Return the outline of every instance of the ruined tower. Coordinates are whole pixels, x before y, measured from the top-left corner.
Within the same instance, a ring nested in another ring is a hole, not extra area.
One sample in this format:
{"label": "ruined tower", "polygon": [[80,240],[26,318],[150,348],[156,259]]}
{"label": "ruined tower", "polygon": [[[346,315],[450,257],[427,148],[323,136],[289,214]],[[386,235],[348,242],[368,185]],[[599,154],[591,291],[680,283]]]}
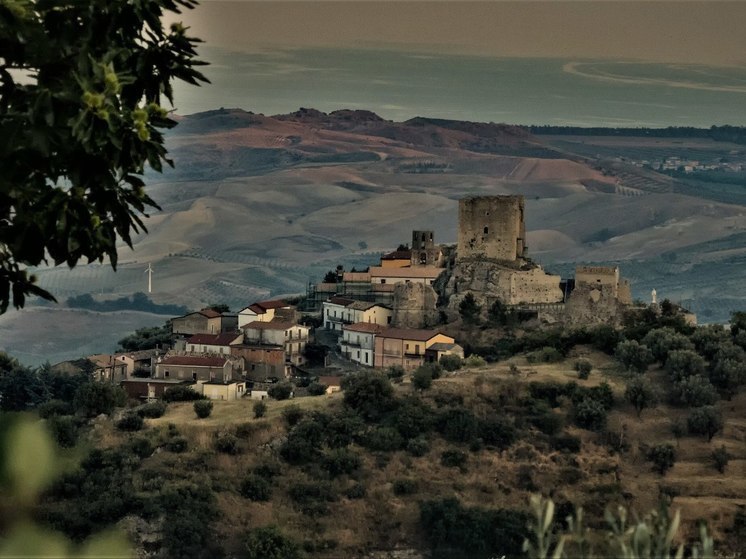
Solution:
{"label": "ruined tower", "polygon": [[442,255],[440,247],[434,243],[434,235],[433,231],[419,230],[414,230],[412,233],[411,256],[411,266],[438,266],[442,265]]}
{"label": "ruined tower", "polygon": [[469,197],[459,200],[458,243],[457,255],[458,260],[479,259],[487,259],[505,262],[514,262],[524,257],[527,248],[525,244],[524,196],[512,195],[510,196],[481,196]]}

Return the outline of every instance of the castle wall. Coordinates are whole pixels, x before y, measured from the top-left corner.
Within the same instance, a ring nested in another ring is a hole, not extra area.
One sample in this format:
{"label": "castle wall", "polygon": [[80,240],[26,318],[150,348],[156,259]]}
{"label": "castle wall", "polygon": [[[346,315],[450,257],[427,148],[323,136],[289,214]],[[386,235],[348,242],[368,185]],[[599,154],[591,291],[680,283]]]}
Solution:
{"label": "castle wall", "polygon": [[599,287],[603,287],[609,290],[615,298],[618,296],[620,283],[620,276],[618,267],[594,266],[576,266],[575,282],[576,286],[586,286],[590,288]]}
{"label": "castle wall", "polygon": [[464,198],[459,201],[458,260],[484,258],[512,262],[523,257],[526,249],[525,243],[524,200],[523,196],[481,196]]}
{"label": "castle wall", "polygon": [[538,266],[530,270],[524,271],[515,271],[510,274],[510,302],[508,303],[513,305],[525,303],[533,304],[554,303],[563,301],[563,295],[560,285],[561,277],[548,274]]}

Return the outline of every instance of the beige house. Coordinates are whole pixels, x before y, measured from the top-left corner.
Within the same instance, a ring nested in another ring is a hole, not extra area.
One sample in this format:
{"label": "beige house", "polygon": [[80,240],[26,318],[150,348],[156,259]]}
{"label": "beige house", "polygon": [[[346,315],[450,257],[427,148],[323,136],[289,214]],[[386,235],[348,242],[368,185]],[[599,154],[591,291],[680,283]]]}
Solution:
{"label": "beige house", "polygon": [[96,354],[88,357],[88,360],[92,362],[95,366],[93,373],[94,380],[101,381],[118,383],[127,378],[127,365],[121,361],[117,359],[116,355],[110,354]]}
{"label": "beige house", "polygon": [[242,309],[238,313],[238,327],[239,329],[248,324],[255,321],[268,322],[275,319],[278,309],[284,309],[288,310],[294,308],[283,300],[272,300],[254,303]]}
{"label": "beige house", "polygon": [[203,309],[171,320],[173,334],[180,334],[189,335],[200,334],[217,334],[236,331],[238,327],[238,318],[236,314],[226,313],[222,314],[210,309]]}
{"label": "beige house", "polygon": [[243,343],[243,334],[237,333],[224,333],[222,334],[196,334],[191,336],[186,342],[186,352],[194,354],[204,354],[227,355],[231,355],[231,346]]}
{"label": "beige house", "polygon": [[454,355],[462,359],[464,358],[464,350],[459,344],[453,343],[446,343],[439,342],[430,345],[425,351],[427,362],[439,362],[442,356]]}
{"label": "beige house", "polygon": [[371,267],[369,270],[371,284],[421,283],[428,285],[433,285],[437,277],[444,272],[444,268],[429,266],[417,266],[415,267]]}
{"label": "beige house", "polygon": [[226,382],[232,379],[232,369],[231,362],[223,357],[189,356],[170,356],[162,359],[156,363],[155,378],[198,381],[217,381]]}
{"label": "beige house", "polygon": [[346,325],[357,323],[369,323],[387,325],[391,323],[393,311],[389,306],[380,303],[365,301],[361,301],[340,297],[334,297],[322,304],[322,313],[325,329],[340,331]]}
{"label": "beige house", "polygon": [[207,398],[214,400],[234,401],[240,399],[247,394],[246,381],[231,380],[226,382],[214,381],[210,381],[199,383],[198,391]]}
{"label": "beige house", "polygon": [[372,323],[361,322],[349,325],[345,325],[342,331],[342,336],[339,342],[340,352],[347,358],[359,364],[371,367],[374,366],[375,342],[375,336],[387,328],[383,325]]}
{"label": "beige house", "polygon": [[245,345],[262,344],[284,347],[286,361],[295,365],[300,365],[305,362],[304,351],[309,339],[310,327],[275,319],[268,322],[255,321],[246,325],[242,328],[244,335]]}
{"label": "beige house", "polygon": [[144,377],[144,372],[148,372],[148,376],[152,376],[153,366],[153,361],[159,356],[164,354],[165,350],[155,349],[149,349],[125,353],[119,353],[115,354],[116,361],[124,364],[126,368],[126,378],[131,378],[136,370],[142,371]]}
{"label": "beige house", "polygon": [[380,260],[380,267],[387,268],[396,268],[409,267],[411,264],[411,259],[412,251],[408,249],[406,250],[397,250],[382,256]]}
{"label": "beige house", "polygon": [[426,350],[436,343],[452,344],[456,341],[451,337],[434,330],[387,328],[375,336],[375,344],[374,367],[385,368],[396,365],[402,366],[406,370],[412,370],[423,364],[426,359]]}
{"label": "beige house", "polygon": [[326,387],[326,394],[329,395],[341,391],[341,377],[337,376],[321,376],[318,378],[318,382]]}

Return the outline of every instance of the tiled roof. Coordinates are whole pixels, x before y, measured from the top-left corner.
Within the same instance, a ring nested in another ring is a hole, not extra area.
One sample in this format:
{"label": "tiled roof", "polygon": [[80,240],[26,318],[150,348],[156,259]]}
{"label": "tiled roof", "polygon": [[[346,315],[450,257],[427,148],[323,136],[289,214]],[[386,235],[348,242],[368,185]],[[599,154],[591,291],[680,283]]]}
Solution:
{"label": "tiled roof", "polygon": [[340,305],[346,307],[351,304],[355,302],[353,299],[351,299],[344,297],[331,297],[328,302],[336,305]]}
{"label": "tiled roof", "polygon": [[208,318],[214,318],[219,317],[222,315],[220,313],[212,309],[203,309],[197,312]]}
{"label": "tiled roof", "polygon": [[263,330],[280,330],[284,331],[290,328],[296,324],[290,321],[275,320],[266,322],[258,321],[254,321],[250,323],[243,326],[242,329]]}
{"label": "tiled roof", "polygon": [[462,349],[461,345],[454,343],[446,343],[440,342],[431,345],[427,350],[442,351],[451,351],[455,349]]}
{"label": "tiled roof", "polygon": [[272,300],[268,301],[264,301],[255,303],[257,305],[267,310],[272,309],[288,307],[290,306],[286,301],[282,300]]}
{"label": "tiled roof", "polygon": [[337,376],[320,376],[318,379],[319,384],[327,386],[341,386],[341,377]]}
{"label": "tiled roof", "polygon": [[401,278],[418,278],[435,279],[446,269],[429,266],[417,266],[415,267],[398,268],[392,267],[370,267],[370,274],[371,278],[378,277]]}
{"label": "tiled roof", "polygon": [[411,260],[411,250],[398,250],[390,253],[386,254],[381,257],[381,260]]}
{"label": "tiled roof", "polygon": [[203,366],[208,367],[222,367],[227,363],[226,359],[217,357],[178,356],[174,356],[170,357],[167,357],[158,364],[165,365]]}
{"label": "tiled roof", "polygon": [[187,343],[192,344],[223,346],[228,346],[242,335],[235,333],[222,333],[220,334],[195,334],[188,338]]}
{"label": "tiled roof", "polygon": [[346,282],[366,282],[366,283],[370,281],[370,272],[345,272],[343,275],[343,281]]}
{"label": "tiled roof", "polygon": [[383,306],[378,303],[366,301],[356,301],[347,306],[347,308],[355,310],[360,310],[364,311],[376,306]]}
{"label": "tiled roof", "polygon": [[392,328],[387,328],[380,333],[380,337],[384,338],[403,339],[421,341],[426,341],[441,333],[435,330],[412,329]]}
{"label": "tiled roof", "polygon": [[381,332],[387,328],[385,326],[373,323],[368,323],[360,322],[355,324],[347,325],[343,326],[343,331],[348,331],[364,333],[372,333],[377,334]]}
{"label": "tiled roof", "polygon": [[147,350],[142,350],[130,352],[123,352],[115,354],[117,357],[124,356],[128,357],[134,360],[141,360],[156,356],[163,352],[163,350],[153,349],[145,349]]}

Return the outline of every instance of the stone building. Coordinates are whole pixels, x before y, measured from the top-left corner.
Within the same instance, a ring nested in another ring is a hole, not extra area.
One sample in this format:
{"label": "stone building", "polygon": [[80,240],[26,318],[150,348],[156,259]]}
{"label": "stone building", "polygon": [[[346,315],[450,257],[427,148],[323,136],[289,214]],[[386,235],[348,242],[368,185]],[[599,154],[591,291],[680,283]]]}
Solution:
{"label": "stone building", "polygon": [[524,257],[526,253],[524,211],[524,196],[477,196],[459,199],[457,260],[478,259],[488,259],[506,262],[514,262]]}
{"label": "stone building", "polygon": [[433,231],[420,231],[416,230],[412,232],[412,242],[410,254],[410,266],[414,267],[418,266],[441,267],[443,258],[441,250],[439,246],[435,244]]}

